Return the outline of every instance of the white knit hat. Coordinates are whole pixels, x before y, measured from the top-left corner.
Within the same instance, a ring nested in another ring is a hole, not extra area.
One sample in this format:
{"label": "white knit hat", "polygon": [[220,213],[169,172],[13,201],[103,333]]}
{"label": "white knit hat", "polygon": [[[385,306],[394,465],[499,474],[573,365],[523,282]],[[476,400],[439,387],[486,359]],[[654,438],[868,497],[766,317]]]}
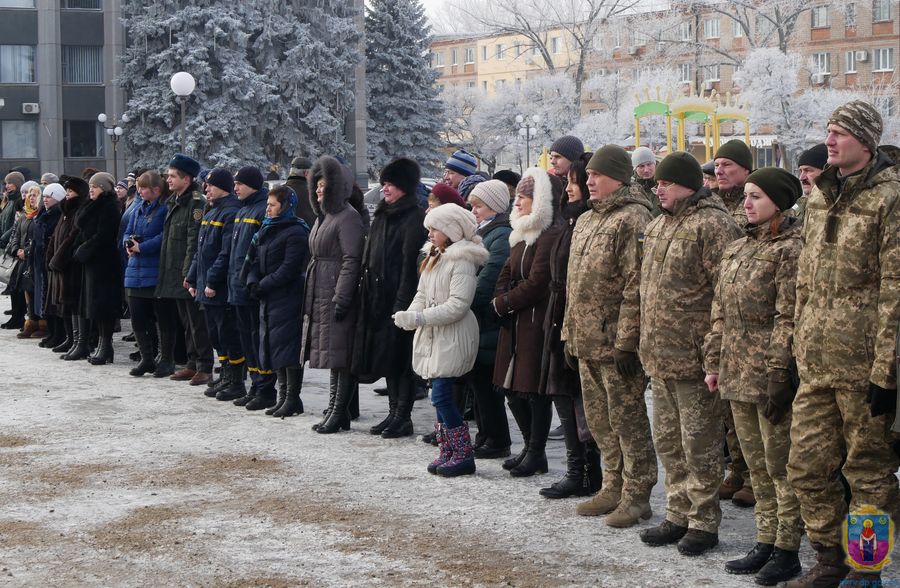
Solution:
{"label": "white knit hat", "polygon": [[476,184],[469,197],[475,197],[482,201],[488,208],[498,213],[506,212],[509,208],[510,200],[510,194],[508,185],[504,182],[500,180],[489,180]]}
{"label": "white knit hat", "polygon": [[424,226],[428,229],[435,229],[445,234],[451,242],[455,243],[464,239],[471,240],[477,230],[477,224],[474,214],[470,211],[452,203],[448,203],[437,207],[428,212],[424,220]]}
{"label": "white knit hat", "polygon": [[637,168],[639,165],[647,163],[653,163],[657,161],[652,151],[647,147],[642,146],[635,149],[631,156],[632,163],[632,167]]}
{"label": "white knit hat", "polygon": [[48,196],[59,202],[65,199],[66,195],[66,192],[62,185],[58,183],[51,183],[46,186],[43,191],[43,196]]}

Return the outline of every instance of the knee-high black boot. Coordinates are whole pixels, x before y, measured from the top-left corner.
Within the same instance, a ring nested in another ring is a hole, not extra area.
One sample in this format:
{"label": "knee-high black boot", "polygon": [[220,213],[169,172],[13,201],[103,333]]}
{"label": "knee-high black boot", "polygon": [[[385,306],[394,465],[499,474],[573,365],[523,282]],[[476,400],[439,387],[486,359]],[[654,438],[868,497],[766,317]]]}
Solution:
{"label": "knee-high black boot", "polygon": [[586,479],[585,454],[585,445],[578,437],[578,431],[574,411],[573,398],[566,396],[553,396],[553,402],[559,415],[566,447],[566,458],[567,471],[562,479],[539,491],[542,496],[554,499],[567,498],[571,496],[587,496],[590,492],[588,483]]}
{"label": "knee-high black boot", "polygon": [[102,365],[114,362],[114,353],[112,344],[113,328],[114,322],[111,318],[98,321],[98,344],[96,352],[88,361],[93,365]]}
{"label": "knee-high black boot", "polygon": [[335,406],[339,381],[335,370],[331,370],[330,374],[329,391],[329,401],[328,406],[324,411],[322,420],[311,427],[315,432],[327,422]]}
{"label": "knee-high black boot", "polygon": [[[152,375],[156,378],[170,377],[174,373],[175,369],[174,356],[174,349],[176,344],[177,334],[176,332],[165,328],[158,328],[159,360],[158,358],[156,369]],[[161,323],[157,326],[161,327]]]}
{"label": "knee-high black boot", "polygon": [[527,399],[518,395],[512,393],[507,395],[507,403],[523,438],[524,445],[520,453],[504,461],[502,467],[507,470],[511,470],[519,465],[524,458],[528,450],[532,427],[531,423],[532,419],[530,403]]}
{"label": "knee-high black boot", "polygon": [[547,473],[548,469],[545,447],[549,432],[552,416],[551,402],[549,396],[533,396],[528,400],[531,410],[531,429],[527,452],[518,466],[509,471],[513,477],[524,477],[531,476],[537,473]]}
{"label": "knee-high black boot", "polygon": [[68,352],[75,344],[74,328],[72,316],[60,318],[65,334],[65,339],[51,350],[55,353]]}
{"label": "knee-high black boot", "polygon": [[152,341],[149,332],[144,330],[135,329],[134,336],[141,356],[140,363],[129,372],[131,376],[138,377],[148,373],[153,373],[156,369],[155,354],[152,347]]}
{"label": "knee-high black boot", "polygon": [[373,435],[381,435],[391,422],[393,421],[396,410],[397,402],[397,391],[396,386],[393,385],[394,381],[392,377],[387,385],[387,392],[389,407],[389,411],[386,417],[380,422],[370,427],[369,432]]}
{"label": "knee-high black boot", "polygon": [[414,401],[414,382],[410,374],[407,374],[396,379],[396,406],[394,417],[381,434],[382,438],[398,438],[413,435],[413,426],[411,420],[411,413]]}
{"label": "knee-high black boot", "polygon": [[52,349],[63,342],[66,336],[62,321],[59,317],[47,315],[45,317],[48,328],[48,334],[39,342],[39,347]]}
{"label": "knee-high black boot", "polygon": [[321,434],[330,434],[335,433],[341,430],[349,430],[350,426],[350,416],[348,408],[353,393],[355,389],[351,374],[345,369],[331,371],[332,379],[336,380],[336,393],[334,405],[327,419],[315,430]]}
{"label": "knee-high black boot", "polygon": [[272,415],[281,408],[285,401],[287,393],[287,375],[284,367],[276,370],[277,374],[277,389],[276,404],[265,411],[265,415]]}
{"label": "knee-high black boot", "polygon": [[88,358],[90,354],[89,342],[90,334],[90,321],[86,318],[79,315],[77,316],[73,315],[73,319],[77,325],[76,335],[77,336],[75,345],[65,354],[61,358],[68,361],[81,360]]}
{"label": "knee-high black boot", "polygon": [[293,366],[284,369],[286,380],[286,387],[284,400],[281,406],[271,416],[284,418],[292,416],[296,414],[303,414],[304,410],[302,401],[300,396],[302,385],[304,370],[302,366]]}

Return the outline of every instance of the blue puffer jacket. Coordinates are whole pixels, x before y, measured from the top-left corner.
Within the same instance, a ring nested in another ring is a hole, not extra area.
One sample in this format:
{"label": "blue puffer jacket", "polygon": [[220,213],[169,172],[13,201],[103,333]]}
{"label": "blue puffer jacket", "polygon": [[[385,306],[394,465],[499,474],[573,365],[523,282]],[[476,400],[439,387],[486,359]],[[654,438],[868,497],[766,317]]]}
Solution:
{"label": "blue puffer jacket", "polygon": [[158,277],[163,232],[166,215],[166,205],[160,198],[153,202],[142,201],[140,205],[131,216],[122,239],[123,244],[132,234],[140,237],[139,253],[128,258],[128,263],[125,271],[124,284],[125,288],[144,288],[156,286]]}
{"label": "blue puffer jacket", "polygon": [[243,206],[235,215],[228,273],[228,303],[233,306],[243,306],[251,303],[246,287],[240,280],[240,273],[250,245],[252,238],[259,230],[266,213],[266,204],[269,192],[264,188],[242,201]]}
{"label": "blue puffer jacket", "polygon": [[128,262],[127,252],[125,251],[124,242],[128,235],[127,230],[131,219],[140,207],[143,201],[138,194],[126,208],[121,217],[118,236],[118,248],[122,266],[122,271],[124,275]]}
{"label": "blue puffer jacket", "polygon": [[[222,306],[227,303],[228,294],[229,262],[234,221],[241,204],[233,193],[212,202],[202,220],[198,238],[198,247],[186,279],[196,290],[195,300],[200,304]],[[205,295],[206,286],[215,291],[216,295],[210,298]]]}

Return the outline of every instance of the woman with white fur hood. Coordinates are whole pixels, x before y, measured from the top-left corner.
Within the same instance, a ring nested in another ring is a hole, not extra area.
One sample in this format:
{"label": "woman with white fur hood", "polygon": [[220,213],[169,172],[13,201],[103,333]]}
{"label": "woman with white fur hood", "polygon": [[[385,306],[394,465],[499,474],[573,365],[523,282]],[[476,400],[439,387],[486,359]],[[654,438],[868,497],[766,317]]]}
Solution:
{"label": "woman with white fur hood", "polygon": [[421,265],[417,292],[409,308],[393,315],[395,324],[402,329],[416,331],[413,344],[413,369],[420,377],[431,380],[433,404],[437,414],[435,432],[439,445],[440,455],[428,467],[428,472],[450,477],[475,473],[475,460],[468,426],[453,399],[453,381],[470,371],[474,365],[479,345],[479,327],[470,307],[475,293],[477,269],[487,261],[489,255],[476,234],[477,222],[471,212],[455,204],[444,204],[430,211],[425,217],[424,224],[429,233],[429,242],[422,247],[425,257]]}

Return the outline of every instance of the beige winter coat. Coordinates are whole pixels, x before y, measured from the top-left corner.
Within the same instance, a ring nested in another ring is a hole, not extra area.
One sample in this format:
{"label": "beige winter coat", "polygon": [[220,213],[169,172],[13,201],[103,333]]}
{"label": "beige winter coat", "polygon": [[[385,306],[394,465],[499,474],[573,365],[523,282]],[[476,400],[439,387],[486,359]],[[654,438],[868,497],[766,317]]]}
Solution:
{"label": "beige winter coat", "polygon": [[[480,237],[475,237],[476,241],[462,240],[452,244],[444,251],[438,263],[421,274],[416,294],[408,310],[423,313],[425,325],[416,329],[413,346],[413,369],[421,378],[458,377],[473,369],[479,345],[479,330],[476,318],[470,308],[475,293],[477,269],[486,263],[489,254],[480,241]],[[431,243],[426,243],[421,250],[427,255],[431,248]]]}

